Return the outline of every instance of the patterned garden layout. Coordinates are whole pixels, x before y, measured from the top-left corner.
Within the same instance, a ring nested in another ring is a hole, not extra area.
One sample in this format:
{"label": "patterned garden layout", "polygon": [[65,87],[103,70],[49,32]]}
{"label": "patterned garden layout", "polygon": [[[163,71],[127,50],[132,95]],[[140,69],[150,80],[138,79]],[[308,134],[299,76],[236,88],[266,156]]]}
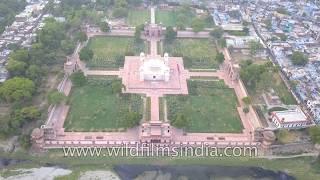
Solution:
{"label": "patterned garden layout", "polygon": [[[227,50],[216,47],[214,40],[210,38],[209,33],[201,32],[201,36],[191,31],[185,31],[183,37],[178,35],[176,39],[169,43],[163,40],[165,29],[160,25],[156,25],[156,15],[158,14],[160,19],[165,20],[165,14],[159,15],[152,7],[150,12],[129,12],[129,21],[133,24],[142,23],[130,20],[130,16],[140,16],[143,21],[146,15],[151,15],[151,23],[147,24],[141,37],[143,41],[135,42],[134,31],[126,30],[113,30],[107,33],[87,30],[89,40],[78,45],[73,56],[65,64],[66,75],[58,88],[60,92],[64,92],[68,97],[68,102],[54,106],[50,110],[47,122],[40,128],[35,129],[32,134],[32,139],[37,148],[60,148],[65,145],[80,146],[102,145],[111,146],[127,143],[133,144],[144,142],[149,143],[192,144],[196,146],[202,143],[207,143],[214,146],[239,145],[260,145],[260,142],[254,141],[253,137],[255,128],[261,127],[251,105],[245,105],[241,99],[248,96],[238,74]],[[86,76],[83,85],[72,85],[71,80],[76,70],[82,72]],[[81,61],[78,54],[83,47],[93,50],[93,58],[85,62]],[[219,51],[225,55],[225,61],[221,64],[215,59]],[[184,10],[178,10],[180,15],[189,13]],[[249,109],[248,113],[243,112],[244,107]],[[159,80],[155,80],[156,76],[164,78]],[[148,67],[147,72],[140,68]],[[164,23],[173,23],[164,21]]]}

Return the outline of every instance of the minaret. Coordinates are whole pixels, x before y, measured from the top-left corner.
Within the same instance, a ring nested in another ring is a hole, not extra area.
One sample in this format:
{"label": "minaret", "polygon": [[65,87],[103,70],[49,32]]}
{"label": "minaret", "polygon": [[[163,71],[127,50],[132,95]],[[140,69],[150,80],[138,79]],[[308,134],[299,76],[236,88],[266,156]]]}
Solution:
{"label": "minaret", "polygon": [[164,64],[168,66],[169,64],[169,57],[168,53],[164,53]]}
{"label": "minaret", "polygon": [[140,61],[141,65],[144,63],[145,59],[145,55],[142,51],[140,54]]}

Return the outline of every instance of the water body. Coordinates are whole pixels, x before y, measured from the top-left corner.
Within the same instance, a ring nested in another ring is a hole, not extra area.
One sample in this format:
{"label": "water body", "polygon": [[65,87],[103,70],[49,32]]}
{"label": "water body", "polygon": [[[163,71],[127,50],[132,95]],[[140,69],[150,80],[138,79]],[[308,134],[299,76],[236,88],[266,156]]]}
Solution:
{"label": "water body", "polygon": [[[116,165],[114,169],[118,176],[123,180],[142,179],[140,180],[150,179],[159,180],[157,179],[166,180],[207,180],[227,180],[225,179],[232,180],[294,180],[297,179],[283,172],[279,171],[273,171],[265,169],[258,167],[247,167],[225,166],[196,165],[176,166],[141,165]],[[16,165],[22,163],[27,163],[31,161],[25,160],[18,160],[12,159],[0,158],[0,169],[3,169],[7,167],[12,165]],[[64,168],[61,166],[56,166],[52,164],[47,164],[46,167],[50,167],[55,166],[55,169],[59,167]]]}
{"label": "water body", "polygon": [[161,166],[139,165],[117,165],[114,169],[119,176],[122,180],[143,179],[151,179],[174,180],[178,179],[199,180],[216,180],[220,179],[251,180],[295,180],[295,178],[283,172],[277,172],[265,169],[258,167],[249,167],[215,166],[199,166],[195,165],[177,166]]}
{"label": "water body", "polygon": [[0,169],[2,169],[8,166],[15,165],[23,163],[31,162],[27,160],[18,160],[14,159],[0,158]]}

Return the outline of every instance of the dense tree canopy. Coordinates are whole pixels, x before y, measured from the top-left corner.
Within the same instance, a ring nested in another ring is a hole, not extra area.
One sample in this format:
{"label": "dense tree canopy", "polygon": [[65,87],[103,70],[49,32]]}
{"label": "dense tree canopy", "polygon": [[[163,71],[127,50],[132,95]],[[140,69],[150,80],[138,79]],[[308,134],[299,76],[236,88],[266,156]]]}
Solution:
{"label": "dense tree canopy", "polygon": [[71,80],[74,86],[82,86],[86,84],[87,82],[87,80],[83,72],[79,71],[74,73],[73,73],[70,78],[71,78]]}
{"label": "dense tree canopy", "polygon": [[177,35],[177,32],[172,28],[174,27],[168,26],[167,28],[166,26],[165,39],[167,42],[171,42],[176,39]]}
{"label": "dense tree canopy", "polygon": [[223,35],[224,31],[221,27],[217,27],[213,29],[210,33],[211,36],[215,38],[220,39]]}
{"label": "dense tree canopy", "polygon": [[303,66],[308,63],[309,60],[307,56],[300,52],[296,51],[297,52],[293,52],[291,59],[293,64],[295,65],[302,66]]}
{"label": "dense tree canopy", "polygon": [[88,61],[92,59],[94,55],[93,51],[90,49],[85,47],[84,49],[83,47],[79,53],[79,56],[80,60],[84,61]]}
{"label": "dense tree canopy", "polygon": [[225,58],[223,53],[219,52],[219,54],[218,52],[215,58],[216,61],[221,64],[222,63],[224,62]]}
{"label": "dense tree canopy", "polygon": [[51,104],[55,105],[60,103],[64,101],[66,98],[65,94],[60,92],[56,90],[51,92],[48,95],[48,100],[49,104]]}
{"label": "dense tree canopy", "polygon": [[10,101],[18,101],[26,98],[30,98],[35,90],[35,86],[34,83],[30,80],[26,78],[15,77],[4,82],[2,86],[0,88],[0,94],[1,98],[2,98],[9,102]]}
{"label": "dense tree canopy", "polygon": [[60,46],[61,41],[65,39],[65,35],[64,31],[65,31],[63,24],[58,22],[53,19],[48,19],[46,20],[46,24],[44,27],[40,32],[37,37],[39,42],[46,47],[55,50],[53,49],[58,49]]}
{"label": "dense tree canopy", "polygon": [[16,13],[17,14],[23,10],[26,5],[26,1],[24,0],[3,0],[1,1],[0,2],[0,34],[4,31],[5,27],[9,25],[14,21]]}
{"label": "dense tree canopy", "polygon": [[8,61],[8,63],[6,67],[9,72],[11,76],[20,76],[24,75],[27,65],[25,62],[15,60],[11,58]]}
{"label": "dense tree canopy", "polygon": [[100,25],[100,27],[101,31],[105,32],[109,32],[110,30],[109,24],[105,22],[101,22]]}

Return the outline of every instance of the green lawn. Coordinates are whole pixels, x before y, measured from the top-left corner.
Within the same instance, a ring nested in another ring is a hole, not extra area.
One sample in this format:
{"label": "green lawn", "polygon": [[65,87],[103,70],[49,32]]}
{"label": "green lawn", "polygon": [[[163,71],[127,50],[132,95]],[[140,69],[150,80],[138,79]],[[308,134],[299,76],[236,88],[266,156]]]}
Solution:
{"label": "green lawn", "polygon": [[164,10],[157,10],[156,13],[156,23],[160,23],[160,22],[165,26],[174,26],[172,27],[176,26],[177,11],[176,13],[176,11]]}
{"label": "green lawn", "polygon": [[94,55],[93,59],[88,62],[87,64],[89,68],[118,68],[122,66],[123,66],[124,60],[124,56],[127,55],[139,55],[140,53],[145,51],[145,44],[143,43],[135,43],[133,38],[121,37],[115,37],[97,36],[99,37],[94,37],[90,40],[88,44],[88,48],[92,49],[94,53]]}
{"label": "green lawn", "polygon": [[203,22],[205,25],[205,27],[212,27],[213,25],[212,19],[211,16],[208,15],[203,17],[196,17],[195,12],[191,11],[182,11],[181,8],[177,8],[179,9],[171,10],[156,10],[156,23],[160,23],[161,22],[163,26],[170,26],[174,27],[178,26],[178,27],[182,26],[186,28],[191,26],[193,20],[196,19],[199,21],[203,21]]}
{"label": "green lawn", "polygon": [[168,115],[168,119],[172,121],[179,114],[184,114],[187,120],[187,124],[185,128],[187,132],[200,132],[204,133],[207,132],[214,133],[212,132],[218,133],[222,132],[237,133],[241,132],[243,128],[241,121],[236,108],[237,106],[237,99],[233,89],[227,88],[223,81],[204,81],[192,80],[188,81],[189,95],[187,96],[167,96]]}
{"label": "green lawn", "polygon": [[135,26],[143,24],[146,22],[150,22],[150,11],[148,10],[130,10],[128,11],[127,24],[131,26]]}
{"label": "green lawn", "polygon": [[88,84],[82,87],[76,87],[73,91],[69,100],[71,107],[68,116],[64,125],[67,131],[107,131],[122,130],[129,126],[125,115],[129,112],[135,112],[142,115],[142,109],[143,109],[141,96],[136,95],[122,94],[112,93],[112,84],[115,80],[95,80],[89,80]]}
{"label": "green lawn", "polygon": [[174,42],[170,43],[164,43],[164,52],[168,52],[171,56],[178,56],[183,57],[184,62],[184,66],[187,68],[200,69],[207,69],[218,68],[219,64],[218,63],[215,59],[215,57],[217,53],[217,49],[213,42],[211,40],[203,39],[176,39]]}

